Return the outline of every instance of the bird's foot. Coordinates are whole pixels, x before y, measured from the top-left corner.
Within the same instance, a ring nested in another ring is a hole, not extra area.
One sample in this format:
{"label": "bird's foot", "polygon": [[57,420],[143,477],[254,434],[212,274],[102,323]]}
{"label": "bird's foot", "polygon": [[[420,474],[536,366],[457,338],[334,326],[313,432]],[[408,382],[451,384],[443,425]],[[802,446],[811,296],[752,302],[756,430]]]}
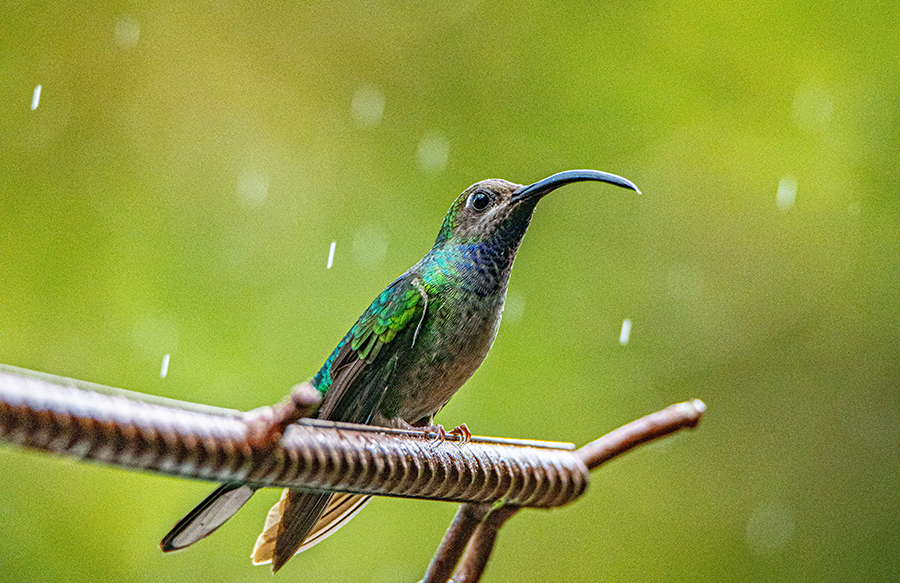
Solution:
{"label": "bird's foot", "polygon": [[435,439],[437,443],[441,443],[447,440],[449,436],[457,437],[461,445],[467,444],[471,440],[472,434],[464,422],[448,432],[447,432],[441,424],[427,426],[423,428],[426,433],[434,432],[436,435]]}
{"label": "bird's foot", "polygon": [[458,436],[462,445],[466,444],[470,442],[472,437],[472,433],[464,422],[453,429],[449,434]]}
{"label": "bird's foot", "polygon": [[431,419],[427,418],[413,425],[399,418],[396,418],[391,420],[388,426],[399,429],[416,432],[421,432],[427,437],[434,433],[434,443],[441,443],[447,440],[449,436],[454,436],[461,445],[467,444],[471,439],[472,435],[465,423],[461,424],[448,432],[444,429],[443,425],[431,423]]}

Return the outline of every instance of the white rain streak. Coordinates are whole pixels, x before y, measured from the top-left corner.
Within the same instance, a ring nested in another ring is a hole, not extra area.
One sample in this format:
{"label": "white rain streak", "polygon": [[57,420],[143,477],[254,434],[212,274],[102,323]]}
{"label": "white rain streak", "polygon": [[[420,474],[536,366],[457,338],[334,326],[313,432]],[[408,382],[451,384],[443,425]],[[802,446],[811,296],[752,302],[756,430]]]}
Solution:
{"label": "white rain streak", "polygon": [[619,340],[620,345],[625,346],[629,342],[630,332],[632,327],[632,323],[631,319],[625,318],[622,323]]}
{"label": "white rain streak", "polygon": [[39,105],[42,88],[42,85],[38,84],[34,89],[31,103],[31,110],[33,111],[37,109]]}
{"label": "white rain streak", "polygon": [[166,354],[163,356],[162,363],[160,373],[160,378],[166,378],[168,371],[170,360],[170,354]]}
{"label": "white rain streak", "polygon": [[336,244],[336,241],[332,241],[330,245],[327,263],[326,269],[331,269],[333,262]]}

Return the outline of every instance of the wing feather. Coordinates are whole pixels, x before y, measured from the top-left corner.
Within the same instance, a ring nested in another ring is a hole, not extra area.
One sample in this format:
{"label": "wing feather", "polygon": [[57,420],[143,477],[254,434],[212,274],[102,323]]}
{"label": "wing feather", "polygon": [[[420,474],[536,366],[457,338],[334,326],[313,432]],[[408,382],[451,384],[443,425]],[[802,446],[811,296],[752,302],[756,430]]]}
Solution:
{"label": "wing feather", "polygon": [[[428,296],[419,277],[408,273],[396,280],[376,298],[335,350],[314,379],[315,387],[326,395],[316,416],[322,419],[360,423],[369,423],[379,406],[402,351],[414,345],[428,308]],[[276,568],[294,554],[316,544],[340,528],[366,505],[370,497],[342,494],[321,494],[299,490],[285,490],[282,497],[269,513],[253,554],[254,564],[273,561]],[[240,509],[256,490],[252,486],[238,483],[227,483],[221,485],[174,527],[160,543],[164,552],[181,549],[211,534]],[[415,329],[410,328],[410,322],[416,322]]]}
{"label": "wing feather", "polygon": [[[417,277],[401,277],[376,298],[336,349],[314,381],[318,389],[326,394],[317,416],[321,419],[368,424],[377,411],[402,352],[412,346],[424,318],[428,296]],[[366,505],[370,497],[350,494],[325,494],[288,489],[270,512],[252,555],[255,565],[272,561],[275,570],[281,567],[291,556],[313,546],[342,527]]]}

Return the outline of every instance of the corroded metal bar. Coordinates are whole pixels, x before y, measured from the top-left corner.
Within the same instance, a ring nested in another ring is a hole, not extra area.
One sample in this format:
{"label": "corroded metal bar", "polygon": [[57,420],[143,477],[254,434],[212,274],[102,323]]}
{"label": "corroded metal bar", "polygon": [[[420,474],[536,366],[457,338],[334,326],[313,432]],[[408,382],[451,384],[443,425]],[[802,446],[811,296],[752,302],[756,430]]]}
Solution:
{"label": "corroded metal bar", "polygon": [[248,417],[238,412],[154,399],[154,403],[135,399],[139,395],[103,388],[102,392],[74,387],[80,382],[4,367],[0,372],[0,439],[27,447],[122,467],[219,482],[240,481],[262,486],[291,487],[462,502],[492,502],[500,500],[516,506],[548,507],[565,504],[583,493],[588,483],[588,468],[562,443],[501,444],[495,439],[474,439],[465,444],[428,438],[414,432],[394,432],[377,428],[320,423],[308,419],[289,426],[281,440],[260,445],[248,437]]}

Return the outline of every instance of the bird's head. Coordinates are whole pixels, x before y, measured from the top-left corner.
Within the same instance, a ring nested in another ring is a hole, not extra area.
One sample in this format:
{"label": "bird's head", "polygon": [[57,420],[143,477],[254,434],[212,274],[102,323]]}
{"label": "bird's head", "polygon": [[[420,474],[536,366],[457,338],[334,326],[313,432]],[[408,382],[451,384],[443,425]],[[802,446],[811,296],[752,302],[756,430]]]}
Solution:
{"label": "bird's head", "polygon": [[537,203],[541,198],[560,187],[574,182],[587,181],[600,181],[631,189],[639,193],[639,189],[629,180],[609,173],[593,170],[571,170],[558,173],[530,185],[525,186],[500,179],[483,180],[467,188],[451,206],[445,218],[435,243],[435,247],[453,243],[464,244],[475,244],[483,242],[492,242],[515,249],[523,237]]}

